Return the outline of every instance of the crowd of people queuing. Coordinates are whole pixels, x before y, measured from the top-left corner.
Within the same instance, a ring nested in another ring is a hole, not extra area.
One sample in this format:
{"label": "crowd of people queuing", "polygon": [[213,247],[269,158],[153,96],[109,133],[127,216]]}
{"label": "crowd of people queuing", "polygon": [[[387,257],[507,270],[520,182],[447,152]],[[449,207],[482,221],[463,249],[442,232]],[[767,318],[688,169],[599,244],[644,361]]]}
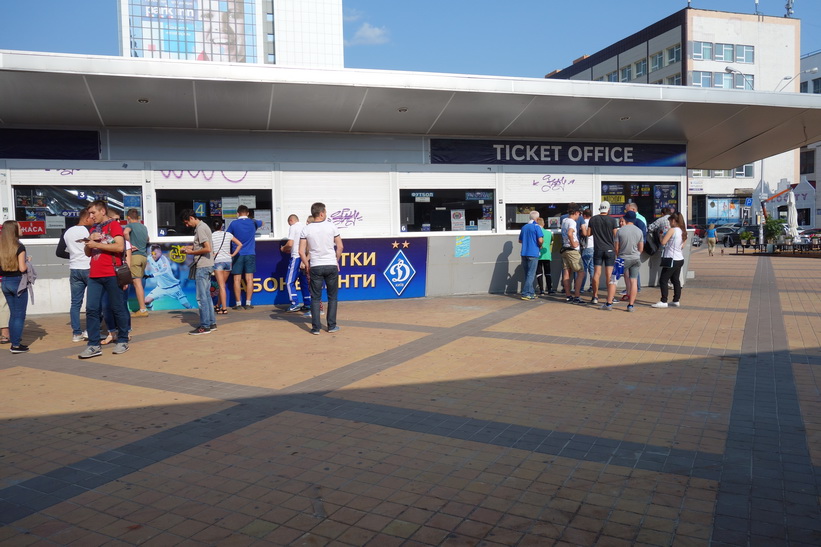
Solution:
{"label": "crowd of people queuing", "polygon": [[[139,209],[129,209],[126,214],[127,224],[122,227],[119,214],[104,201],[95,201],[80,211],[77,224],[64,231],[57,248],[57,256],[69,260],[70,309],[69,314],[73,342],[87,342],[79,358],[86,359],[102,355],[104,345],[114,345],[113,354],[122,354],[129,350],[132,318],[147,318],[155,300],[170,296],[186,309],[193,308],[160,244],[150,243],[147,228],[142,224]],[[216,316],[228,314],[227,288],[229,273],[234,275],[235,310],[252,310],[253,277],[256,271],[255,233],[264,223],[249,217],[249,207],[242,205],[237,208],[237,217],[225,230],[222,218],[212,222],[213,229],[191,209],[182,210],[179,220],[194,233],[193,243],[180,247],[181,254],[191,257],[189,278],[195,282],[199,321],[189,335],[209,334],[217,329]],[[312,319],[311,334],[320,334],[323,288],[328,296],[327,329],[331,334],[340,331],[336,321],[339,279],[338,274],[343,245],[338,228],[328,220],[324,204],[317,202],[312,205],[310,221],[303,226],[296,215],[289,216],[289,238],[282,248],[290,257],[288,280],[290,302],[289,311],[306,311],[305,316]],[[20,225],[15,221],[6,221],[0,234],[0,284],[3,294],[0,307],[0,343],[11,343],[11,353],[24,353],[30,350],[22,341],[30,287],[36,274],[20,238]],[[134,312],[129,312],[128,295],[133,285],[138,307]],[[147,294],[142,280],[148,275],[154,279],[154,288]],[[218,287],[216,305],[211,295],[212,275]],[[85,301],[86,326],[82,328],[81,309]],[[302,304],[296,290],[296,279],[301,281]]]}
{"label": "crowd of people queuing", "polygon": [[[595,216],[590,209],[583,210],[575,203],[571,203],[561,219],[560,239],[556,241],[562,264],[562,286],[567,303],[583,304],[582,295],[586,278],[592,296],[588,304],[599,305],[599,285],[603,273],[607,286],[600,309],[611,312],[614,302],[626,301],[628,312],[633,312],[638,294],[641,290],[640,267],[645,245],[655,250],[657,243],[661,250],[661,271],[659,280],[660,300],[650,306],[656,308],[679,307],[681,297],[681,272],[684,262],[683,248],[687,238],[686,225],[682,215],[665,206],[661,210],[661,216],[649,225],[634,203],[626,203],[622,217],[611,216],[611,204],[607,201],[602,201]],[[521,294],[522,300],[535,300],[537,288],[540,296],[545,294],[545,279],[548,295],[555,294],[550,273],[550,261],[553,251],[552,232],[544,228],[544,222],[538,211],[530,211],[530,221],[523,226],[519,235],[524,276]],[[622,275],[625,280],[625,290],[620,299],[616,295],[616,283]],[[673,289],[672,301],[668,302],[670,284]]]}

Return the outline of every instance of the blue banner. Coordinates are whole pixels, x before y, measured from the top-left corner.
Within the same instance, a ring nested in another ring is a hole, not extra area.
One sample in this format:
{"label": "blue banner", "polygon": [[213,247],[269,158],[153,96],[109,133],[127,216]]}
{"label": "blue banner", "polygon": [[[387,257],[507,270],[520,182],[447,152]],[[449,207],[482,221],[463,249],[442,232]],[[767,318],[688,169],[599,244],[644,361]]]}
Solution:
{"label": "blue banner", "polygon": [[631,166],[686,167],[686,146],[674,144],[616,143],[563,142],[549,141],[505,141],[450,139],[431,139],[431,164],[496,164],[519,165],[592,166]]}
{"label": "blue banner", "polygon": [[[426,292],[427,252],[427,238],[409,237],[393,239],[357,239],[343,240],[344,248],[340,266],[339,301],[390,299],[424,297]],[[154,310],[174,310],[186,308],[197,308],[195,282],[187,278],[193,259],[180,251],[186,244],[151,245],[144,282],[147,303]],[[253,305],[283,305],[289,303],[285,277],[290,255],[280,251],[280,241],[258,240],[256,244],[256,271],[253,282]],[[234,304],[233,281],[230,275],[227,284],[229,306]],[[129,302],[131,310],[137,309],[136,298],[131,287]],[[212,277],[211,296],[216,299],[218,288],[216,280]]]}

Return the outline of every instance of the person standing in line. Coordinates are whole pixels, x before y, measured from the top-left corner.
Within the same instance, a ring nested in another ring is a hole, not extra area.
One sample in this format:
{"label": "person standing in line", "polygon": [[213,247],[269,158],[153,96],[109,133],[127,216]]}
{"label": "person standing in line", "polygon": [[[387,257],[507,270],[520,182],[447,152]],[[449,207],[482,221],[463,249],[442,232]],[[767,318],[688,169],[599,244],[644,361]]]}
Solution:
{"label": "person standing in line", "polygon": [[[648,230],[647,222],[645,217],[639,213],[637,204],[635,202],[631,202],[625,205],[625,212],[633,211],[636,215],[636,219],[634,225],[641,230],[644,240],[646,241]],[[641,292],[641,286],[640,273],[638,273],[636,278],[637,280],[637,292]],[[627,300],[627,290],[625,290],[623,294],[624,295],[623,300]]]}
{"label": "person standing in line", "polygon": [[28,289],[18,290],[23,277],[28,269],[28,263],[25,246],[20,241],[20,229],[17,221],[9,220],[3,223],[2,231],[0,231],[0,277],[2,277],[2,292],[9,311],[8,329],[11,346],[9,351],[14,354],[27,353],[30,347],[22,344],[22,338],[28,303]]}
{"label": "person standing in line", "polygon": [[[566,298],[566,302],[570,303],[581,304],[580,294],[581,288],[585,275],[581,259],[577,228],[581,211],[577,208],[568,210],[568,215],[562,222],[561,228],[563,245],[561,250],[563,266],[563,281]],[[575,293],[571,292],[575,285]]]}
{"label": "person standing in line", "polygon": [[242,243],[235,237],[222,230],[224,223],[223,219],[215,219],[212,224],[213,228],[212,237],[212,247],[214,258],[214,273],[219,289],[218,304],[215,309],[215,313],[224,315],[228,313],[227,308],[227,295],[226,284],[231,269],[233,257],[239,252],[242,247]]}
{"label": "person standing in line", "polygon": [[64,234],[63,238],[69,258],[71,303],[70,308],[70,322],[72,330],[72,342],[84,342],[87,338],[87,333],[82,329],[80,313],[87,289],[90,264],[90,259],[85,253],[85,241],[89,235],[88,226],[91,224],[87,208],[80,212],[77,225],[68,228]]}
{"label": "person standing in line", "polygon": [[191,267],[195,267],[196,296],[199,308],[200,325],[188,333],[192,335],[208,334],[217,329],[215,313],[210,293],[210,280],[214,267],[214,260],[212,252],[212,232],[206,223],[197,218],[193,209],[182,210],[180,217],[185,226],[194,230],[194,240],[192,245],[183,247],[182,252],[188,255],[193,255],[197,257]]}
{"label": "person standing in line", "polygon": [[[249,218],[249,210],[247,206],[241,204],[237,209],[238,218],[231,222],[226,231],[237,239],[243,244],[238,253],[234,258],[231,272],[234,276],[234,288],[235,304],[232,309],[237,310],[244,309],[249,310],[255,308],[252,304],[253,276],[256,270],[255,235],[257,230],[263,226],[263,222]],[[242,306],[241,293],[241,282],[244,278],[246,303]]]}
{"label": "person standing in line", "polygon": [[[289,229],[288,238],[285,244],[281,246],[281,251],[290,254],[289,262],[286,277],[287,288],[290,301],[289,312],[307,311],[310,310],[311,302],[310,290],[305,272],[301,267],[302,263],[299,253],[299,245],[300,235],[304,226],[299,220],[297,214],[291,214],[288,218]],[[302,305],[299,302],[296,285],[297,280],[299,280],[302,296]]]}
{"label": "person standing in line", "polygon": [[684,220],[680,213],[674,213],[669,216],[670,228],[662,237],[661,242],[663,246],[662,261],[672,259],[672,266],[662,268],[659,281],[659,285],[661,296],[660,301],[652,305],[653,308],[667,308],[669,291],[668,282],[672,282],[674,290],[673,299],[669,306],[680,307],[680,299],[682,290],[680,276],[684,261],[682,248],[687,237]]}
{"label": "person standing in line", "polygon": [[543,242],[541,246],[536,277],[540,295],[544,295],[546,285],[546,294],[551,295],[556,293],[553,289],[551,269],[552,259],[552,239],[553,235],[551,230],[544,227],[544,219],[540,217],[536,219],[537,223],[541,228],[543,236]]}
{"label": "person standing in line", "polygon": [[129,319],[127,310],[123,303],[121,289],[118,285],[115,268],[122,265],[125,246],[123,231],[118,221],[108,218],[108,207],[104,201],[99,200],[92,203],[88,208],[90,221],[94,224],[88,240],[85,244],[85,254],[91,258],[90,263],[86,310],[86,317],[88,337],[88,346],[79,356],[82,360],[102,355],[100,333],[103,292],[108,295],[109,304],[113,310],[118,332],[114,354],[122,354],[128,350],[128,329]]}
{"label": "person standing in line", "polygon": [[708,255],[710,256],[714,256],[714,252],[717,242],[715,224],[710,224],[705,234],[707,239]]}
{"label": "person standing in line", "polygon": [[624,269],[628,300],[627,311],[633,313],[637,292],[637,280],[644,243],[644,237],[640,229],[634,225],[637,218],[635,211],[627,211],[623,217],[625,225],[617,231],[617,235],[619,254],[618,256],[624,260]]}
{"label": "person standing in line", "polygon": [[594,245],[594,238],[589,228],[589,222],[592,216],[592,212],[588,207],[582,211],[582,223],[580,227],[580,239],[582,250],[581,254],[583,266],[585,271],[586,284],[588,287],[586,292],[592,292],[592,282],[594,271],[593,257]]}
{"label": "person standing in line", "polygon": [[593,257],[594,271],[592,286],[593,295],[590,304],[598,304],[599,283],[603,266],[605,270],[605,277],[607,284],[607,299],[600,309],[608,311],[612,310],[612,303],[615,297],[616,286],[610,283],[616,256],[616,236],[619,226],[617,220],[609,215],[610,205],[609,201],[602,201],[599,207],[599,214],[591,218],[589,225],[590,232],[594,240],[594,253]]}
{"label": "person standing in line", "polygon": [[536,221],[539,217],[539,212],[534,210],[530,212],[530,221],[522,227],[518,238],[521,245],[521,258],[524,275],[524,279],[521,291],[521,300],[535,300],[536,296],[534,291],[536,271],[544,239],[542,230]]}
{"label": "person standing in line", "polygon": [[148,311],[145,304],[145,295],[143,283],[147,262],[147,251],[149,238],[147,229],[142,222],[139,210],[132,208],[127,213],[127,217],[128,223],[123,230],[125,239],[131,244],[131,258],[130,267],[133,280],[133,284],[138,304],[138,310],[131,314],[132,317],[148,317]]}
{"label": "person standing in line", "polygon": [[320,309],[323,283],[327,286],[328,304],[327,317],[328,333],[334,333],[340,330],[336,323],[339,276],[339,263],[343,250],[342,238],[337,227],[327,219],[325,204],[316,201],[311,207],[313,222],[305,226],[300,234],[299,251],[301,260],[305,262],[310,279],[312,324],[311,334],[320,335],[321,320]]}

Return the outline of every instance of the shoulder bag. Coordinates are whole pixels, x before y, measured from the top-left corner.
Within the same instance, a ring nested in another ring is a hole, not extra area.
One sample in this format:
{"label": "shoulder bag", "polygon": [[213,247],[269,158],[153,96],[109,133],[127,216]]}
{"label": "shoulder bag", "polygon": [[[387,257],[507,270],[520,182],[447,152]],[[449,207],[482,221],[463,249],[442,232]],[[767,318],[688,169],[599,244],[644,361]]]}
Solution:
{"label": "shoulder bag", "polygon": [[125,259],[122,259],[122,263],[118,266],[113,255],[112,258],[112,263],[114,268],[118,286],[123,287],[121,286],[132,284],[133,280],[130,268],[127,263]]}

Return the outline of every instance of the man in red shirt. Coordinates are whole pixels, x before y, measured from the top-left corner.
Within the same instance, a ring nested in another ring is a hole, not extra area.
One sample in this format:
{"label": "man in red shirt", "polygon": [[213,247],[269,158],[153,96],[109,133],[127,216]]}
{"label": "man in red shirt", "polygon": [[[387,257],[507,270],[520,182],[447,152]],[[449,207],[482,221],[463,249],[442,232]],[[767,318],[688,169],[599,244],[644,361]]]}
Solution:
{"label": "man in red shirt", "polygon": [[118,221],[107,218],[108,212],[107,204],[103,201],[95,201],[88,207],[89,217],[93,224],[88,239],[85,243],[85,254],[91,258],[90,265],[86,309],[88,340],[88,346],[78,357],[84,359],[101,355],[100,332],[103,293],[108,293],[108,300],[114,314],[118,335],[114,354],[122,354],[128,350],[128,313],[123,302],[122,291],[117,282],[115,267],[122,264],[125,247],[123,231]]}

